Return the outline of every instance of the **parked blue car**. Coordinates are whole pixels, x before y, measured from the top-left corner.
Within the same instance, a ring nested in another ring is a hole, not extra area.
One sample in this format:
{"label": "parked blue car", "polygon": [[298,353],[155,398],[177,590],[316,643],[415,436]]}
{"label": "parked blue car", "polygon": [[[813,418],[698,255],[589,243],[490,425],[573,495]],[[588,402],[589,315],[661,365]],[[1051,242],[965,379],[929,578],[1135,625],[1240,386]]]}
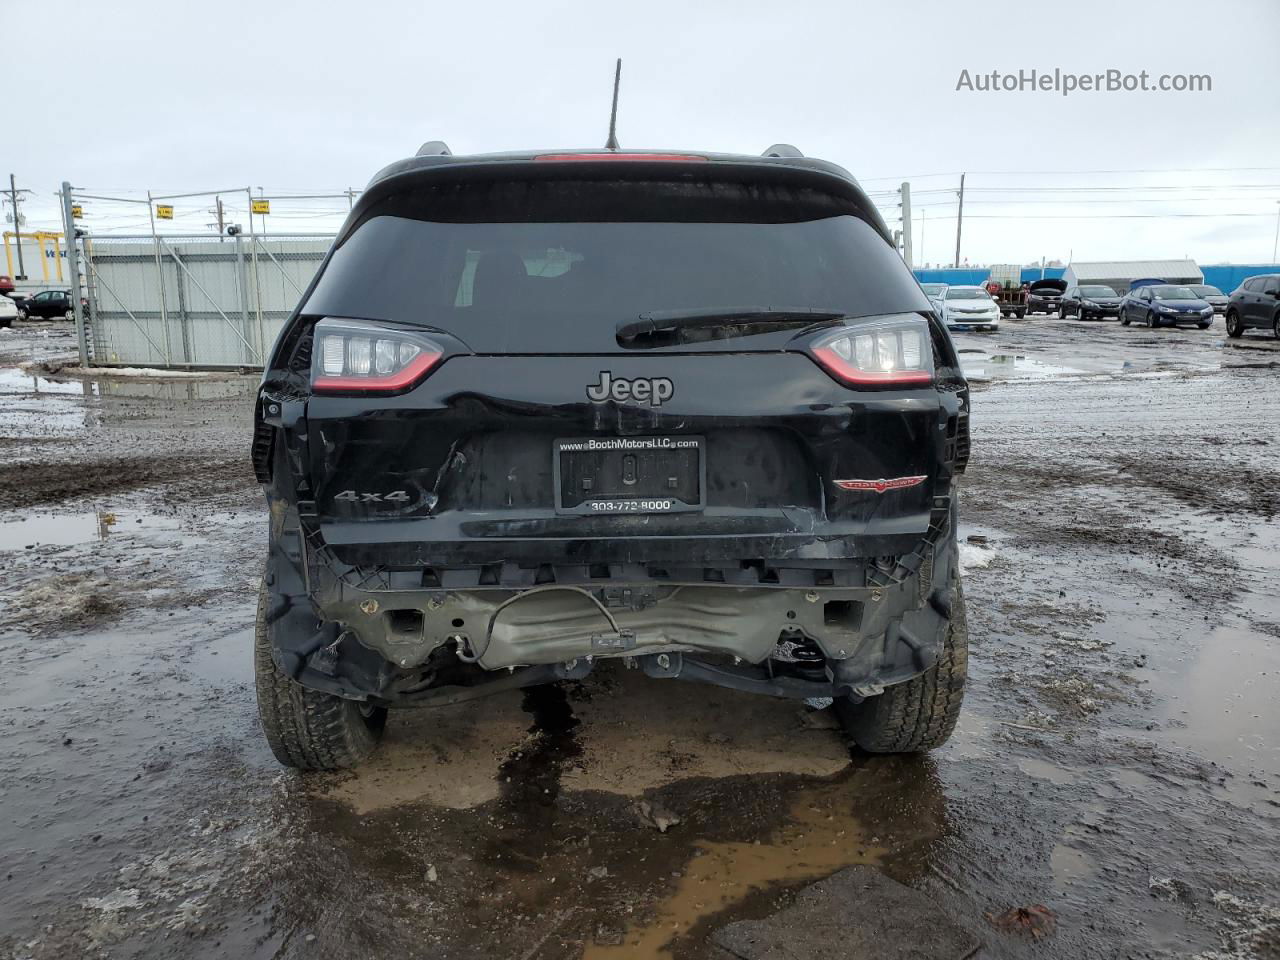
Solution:
{"label": "parked blue car", "polygon": [[1131,289],[1121,301],[1119,309],[1119,321],[1126,326],[1133,322],[1145,322],[1147,326],[1152,328],[1165,325],[1194,324],[1201,329],[1207,329],[1212,322],[1214,314],[1213,307],[1185,285],[1158,284]]}

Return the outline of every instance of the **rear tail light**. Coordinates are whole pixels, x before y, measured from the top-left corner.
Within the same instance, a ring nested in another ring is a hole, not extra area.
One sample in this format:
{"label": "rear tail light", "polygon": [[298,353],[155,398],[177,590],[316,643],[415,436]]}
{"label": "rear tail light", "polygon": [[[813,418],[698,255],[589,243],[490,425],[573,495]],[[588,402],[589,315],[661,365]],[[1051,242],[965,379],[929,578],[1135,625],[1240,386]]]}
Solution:
{"label": "rear tail light", "polygon": [[815,341],[809,348],[817,362],[838,381],[855,386],[927,383],[933,381],[934,371],[931,337],[927,320],[921,317],[900,317],[854,324],[839,328]]}
{"label": "rear tail light", "polygon": [[406,389],[416,384],[443,358],[443,349],[428,337],[415,332],[365,321],[325,318],[316,323],[313,332],[312,357],[312,389],[317,392],[391,392]]}

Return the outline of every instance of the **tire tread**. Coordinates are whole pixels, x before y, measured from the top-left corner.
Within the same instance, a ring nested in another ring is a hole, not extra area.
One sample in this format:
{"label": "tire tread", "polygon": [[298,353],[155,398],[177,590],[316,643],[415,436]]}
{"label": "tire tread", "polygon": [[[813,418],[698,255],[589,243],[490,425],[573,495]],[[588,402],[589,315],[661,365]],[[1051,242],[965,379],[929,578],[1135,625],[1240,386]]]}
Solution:
{"label": "tire tread", "polygon": [[306,688],[281,671],[274,662],[266,627],[268,596],[265,583],[259,597],[254,649],[255,678],[259,717],[266,740],[277,760],[284,765],[303,770],[335,770],[354,767],[371,753],[380,737],[386,711],[377,711],[367,719],[354,702],[326,693]]}
{"label": "tire tread", "polygon": [[909,681],[889,687],[882,694],[857,704],[842,700],[836,703],[837,712],[847,733],[861,749],[873,753],[899,753],[928,751],[945,743],[954,731],[962,705],[967,674],[968,634],[963,595],[957,588],[951,621],[946,625],[943,649],[936,664],[924,673]]}

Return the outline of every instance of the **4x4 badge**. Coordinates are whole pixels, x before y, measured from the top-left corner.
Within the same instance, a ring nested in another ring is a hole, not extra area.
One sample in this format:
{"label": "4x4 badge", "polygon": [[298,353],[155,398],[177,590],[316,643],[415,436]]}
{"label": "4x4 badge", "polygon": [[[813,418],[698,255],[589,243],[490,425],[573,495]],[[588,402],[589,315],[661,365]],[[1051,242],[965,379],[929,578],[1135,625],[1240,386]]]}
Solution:
{"label": "4x4 badge", "polygon": [[927,479],[926,475],[920,475],[888,479],[868,480],[858,479],[834,480],[835,485],[841,489],[855,491],[872,491],[883,494],[886,490],[908,488],[918,485]]}
{"label": "4x4 badge", "polygon": [[588,397],[592,402],[601,403],[611,399],[620,402],[631,400],[657,406],[674,395],[674,383],[668,378],[638,378],[632,379],[614,378],[611,371],[600,371],[598,382],[587,386],[586,391]]}

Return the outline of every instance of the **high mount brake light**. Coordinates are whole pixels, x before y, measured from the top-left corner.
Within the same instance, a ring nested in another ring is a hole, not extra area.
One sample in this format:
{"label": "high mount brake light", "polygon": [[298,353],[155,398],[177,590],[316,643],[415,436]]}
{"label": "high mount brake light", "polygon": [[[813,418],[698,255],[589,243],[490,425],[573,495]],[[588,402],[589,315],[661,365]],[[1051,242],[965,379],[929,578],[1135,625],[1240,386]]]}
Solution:
{"label": "high mount brake light", "polygon": [[365,321],[325,318],[316,323],[313,332],[312,361],[312,389],[317,392],[376,393],[399,391],[415,385],[443,358],[443,349],[428,337],[414,332]]}
{"label": "high mount brake light", "polygon": [[900,317],[843,326],[815,341],[810,347],[811,354],[829,374],[842,383],[854,386],[869,386],[928,383],[933,381],[934,371],[930,332],[927,320],[921,317]]}
{"label": "high mount brake light", "polygon": [[535,162],[591,162],[600,161],[604,162],[621,161],[672,163],[695,162],[707,162],[706,156],[689,155],[641,153],[566,153],[538,155],[534,157]]}

